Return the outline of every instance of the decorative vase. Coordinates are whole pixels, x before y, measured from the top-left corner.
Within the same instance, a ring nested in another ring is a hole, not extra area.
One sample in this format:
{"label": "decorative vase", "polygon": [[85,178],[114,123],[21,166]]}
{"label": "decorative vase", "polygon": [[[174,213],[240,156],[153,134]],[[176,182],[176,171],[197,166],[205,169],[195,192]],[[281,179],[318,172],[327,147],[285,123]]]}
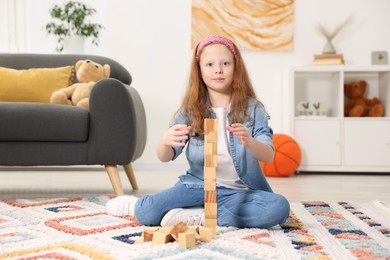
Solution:
{"label": "decorative vase", "polygon": [[322,53],[325,54],[335,54],[336,52],[336,51],[331,41],[327,41],[323,49]]}
{"label": "decorative vase", "polygon": [[63,53],[66,54],[83,54],[84,52],[85,39],[83,37],[79,36],[71,36],[64,39],[63,47],[64,45]]}

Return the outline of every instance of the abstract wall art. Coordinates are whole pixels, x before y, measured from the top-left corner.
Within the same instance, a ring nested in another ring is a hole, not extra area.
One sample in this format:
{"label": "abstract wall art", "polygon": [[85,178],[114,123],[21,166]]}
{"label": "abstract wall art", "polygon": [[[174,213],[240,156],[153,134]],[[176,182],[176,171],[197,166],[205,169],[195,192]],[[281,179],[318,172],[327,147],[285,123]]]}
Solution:
{"label": "abstract wall art", "polygon": [[245,50],[278,51],[290,51],[293,49],[294,23],[294,4],[295,0],[192,0],[192,28],[191,45],[194,49],[198,42],[205,37],[212,35],[223,35],[234,41],[240,49]]}

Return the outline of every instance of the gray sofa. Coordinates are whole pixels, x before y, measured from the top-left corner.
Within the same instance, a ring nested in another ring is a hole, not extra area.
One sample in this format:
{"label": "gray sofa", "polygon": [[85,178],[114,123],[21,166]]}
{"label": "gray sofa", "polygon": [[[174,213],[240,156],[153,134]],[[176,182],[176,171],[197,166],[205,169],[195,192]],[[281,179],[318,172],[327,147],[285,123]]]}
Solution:
{"label": "gray sofa", "polygon": [[[146,118],[142,101],[136,89],[130,86],[132,79],[128,71],[119,63],[109,58],[91,55],[34,54],[0,54],[0,67],[4,67],[16,69],[47,68],[73,65],[79,60],[90,59],[101,64],[109,64],[111,68],[110,78],[98,81],[92,90],[90,97],[89,110],[73,106],[22,102],[0,102],[0,166],[55,166],[78,165],[104,165],[116,194],[120,195],[124,193],[120,180],[117,166],[122,164],[134,190],[138,188],[131,164],[142,155],[146,142]],[[74,82],[77,82],[76,76]]]}

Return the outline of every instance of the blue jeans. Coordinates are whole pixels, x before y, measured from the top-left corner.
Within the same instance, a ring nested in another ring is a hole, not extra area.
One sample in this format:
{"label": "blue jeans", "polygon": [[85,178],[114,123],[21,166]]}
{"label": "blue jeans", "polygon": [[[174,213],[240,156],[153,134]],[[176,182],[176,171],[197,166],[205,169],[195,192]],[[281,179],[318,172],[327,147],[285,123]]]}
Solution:
{"label": "blue jeans", "polygon": [[[290,206],[287,200],[283,196],[270,192],[258,190],[240,190],[217,187],[218,217],[218,226],[231,226],[243,228],[268,228],[278,224],[284,223],[290,212]],[[204,206],[204,188],[187,188],[185,184],[178,183],[173,187],[153,195],[148,195],[144,196],[138,200],[135,206],[135,216],[143,225],[158,226],[166,213],[170,210],[176,208],[184,208],[200,206]]]}

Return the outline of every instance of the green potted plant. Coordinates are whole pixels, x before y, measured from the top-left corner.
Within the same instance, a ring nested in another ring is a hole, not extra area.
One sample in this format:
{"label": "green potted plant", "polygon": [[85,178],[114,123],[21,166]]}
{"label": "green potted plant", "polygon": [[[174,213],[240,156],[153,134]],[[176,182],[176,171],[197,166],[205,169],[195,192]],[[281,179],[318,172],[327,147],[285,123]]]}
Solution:
{"label": "green potted plant", "polygon": [[53,19],[53,21],[46,24],[45,29],[49,35],[54,35],[57,39],[57,45],[56,50],[61,53],[64,49],[64,40],[68,38],[78,36],[84,39],[91,38],[93,45],[98,46],[100,32],[103,27],[101,24],[87,22],[85,19],[96,13],[96,9],[86,6],[86,5],[76,1],[67,1],[63,6],[55,5],[50,9],[50,14]]}

